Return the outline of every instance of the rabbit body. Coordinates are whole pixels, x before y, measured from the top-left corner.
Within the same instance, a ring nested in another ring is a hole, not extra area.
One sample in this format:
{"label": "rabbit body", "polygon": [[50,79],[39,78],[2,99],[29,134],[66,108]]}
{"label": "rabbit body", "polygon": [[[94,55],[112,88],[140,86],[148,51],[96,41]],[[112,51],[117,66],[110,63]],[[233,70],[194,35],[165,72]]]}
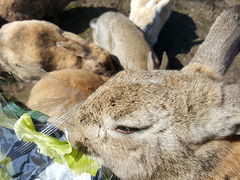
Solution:
{"label": "rabbit body", "polygon": [[124,69],[137,70],[150,70],[154,69],[159,68],[159,62],[157,58],[146,41],[142,32],[125,16],[119,13],[115,12],[107,12],[103,14],[97,19],[93,19],[90,24],[93,29],[93,39],[95,44],[110,52],[110,53],[114,55],[118,58],[121,65]]}

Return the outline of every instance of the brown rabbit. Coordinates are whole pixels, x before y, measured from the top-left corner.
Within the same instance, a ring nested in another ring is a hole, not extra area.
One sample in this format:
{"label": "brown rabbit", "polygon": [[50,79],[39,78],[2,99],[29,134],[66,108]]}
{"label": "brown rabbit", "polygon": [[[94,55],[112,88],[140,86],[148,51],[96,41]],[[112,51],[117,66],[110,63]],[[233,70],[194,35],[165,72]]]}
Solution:
{"label": "brown rabbit", "polygon": [[41,74],[41,69],[48,71],[70,68],[83,68],[101,74],[111,74],[113,70],[113,67],[110,54],[99,47],[91,45],[87,41],[72,33],[63,31],[57,26],[51,23],[45,21],[29,20],[24,21],[18,21],[6,24],[0,29],[0,64],[3,68],[16,74],[22,79],[27,81],[39,77],[39,71]]}
{"label": "brown rabbit", "polygon": [[101,85],[109,78],[101,76],[85,70],[73,69],[63,69],[65,70],[60,70],[49,73],[38,82],[36,84],[31,91],[29,99],[27,103],[28,107],[32,109],[40,111],[50,116],[60,117],[63,114],[68,110],[72,108],[79,102],[83,101]]}
{"label": "brown rabbit", "polygon": [[148,72],[122,71],[98,89],[73,113],[69,119],[61,128],[66,128],[71,142],[76,143],[85,148],[87,153],[97,158],[101,164],[107,167],[121,179],[137,180],[141,179],[182,180],[213,180],[240,179],[240,127],[240,84],[225,85],[221,79],[239,50],[240,46],[240,6],[235,6],[225,11],[217,18],[208,35],[196,54],[191,63],[179,71],[163,70]]}
{"label": "brown rabbit", "polygon": [[135,70],[147,70],[158,69],[160,65],[159,61],[155,55],[151,48],[145,39],[142,31],[125,16],[120,13],[114,12],[106,12],[96,19],[93,19],[90,24],[93,29],[93,39],[95,44],[110,52],[112,54],[118,58],[119,62],[124,69]]}

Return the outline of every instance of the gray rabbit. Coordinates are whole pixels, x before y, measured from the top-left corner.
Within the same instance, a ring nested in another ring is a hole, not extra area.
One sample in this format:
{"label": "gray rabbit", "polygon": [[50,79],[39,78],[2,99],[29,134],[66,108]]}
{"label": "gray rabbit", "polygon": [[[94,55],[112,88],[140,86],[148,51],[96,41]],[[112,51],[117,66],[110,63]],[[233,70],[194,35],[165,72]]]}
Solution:
{"label": "gray rabbit", "polygon": [[149,70],[158,69],[160,65],[158,58],[157,58],[146,40],[142,31],[125,16],[120,13],[114,12],[106,12],[96,19],[93,19],[90,24],[93,29],[93,39],[95,44],[104,49],[108,51],[112,54],[118,58],[119,62],[124,69],[133,70]]}
{"label": "gray rabbit", "polygon": [[86,148],[87,153],[97,158],[101,164],[107,167],[122,179],[132,179],[193,180],[240,178],[240,141],[236,138],[240,133],[240,84],[227,85],[223,83],[222,78],[240,48],[240,6],[235,6],[223,12],[213,25],[208,35],[191,62],[181,70],[161,70],[149,72],[145,71],[124,71],[119,73],[98,89],[72,114],[68,121],[62,128],[68,131],[69,139],[72,143],[76,143]]}

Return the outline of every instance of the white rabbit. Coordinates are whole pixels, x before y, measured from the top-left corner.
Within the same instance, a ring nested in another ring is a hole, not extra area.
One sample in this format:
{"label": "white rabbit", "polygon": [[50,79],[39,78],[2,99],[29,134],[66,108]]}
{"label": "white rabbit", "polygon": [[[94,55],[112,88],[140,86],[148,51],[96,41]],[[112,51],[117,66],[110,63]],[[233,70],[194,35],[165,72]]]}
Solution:
{"label": "white rabbit", "polygon": [[223,84],[222,77],[235,56],[239,52],[240,44],[240,6],[235,6],[225,11],[217,18],[208,35],[191,62],[181,70],[162,70],[149,72],[143,71],[124,71],[119,73],[94,92],[71,116],[63,128],[67,129],[70,141],[74,144],[79,144],[91,155],[96,157],[102,165],[106,166],[121,179],[137,180],[141,179],[184,180],[200,180],[240,178],[240,141],[239,137],[240,131],[240,84],[229,85]]}
{"label": "white rabbit", "polygon": [[148,42],[152,46],[156,43],[159,34],[164,24],[165,24],[169,17],[171,13],[171,7],[170,0],[131,0],[129,19],[141,29],[142,29]]}

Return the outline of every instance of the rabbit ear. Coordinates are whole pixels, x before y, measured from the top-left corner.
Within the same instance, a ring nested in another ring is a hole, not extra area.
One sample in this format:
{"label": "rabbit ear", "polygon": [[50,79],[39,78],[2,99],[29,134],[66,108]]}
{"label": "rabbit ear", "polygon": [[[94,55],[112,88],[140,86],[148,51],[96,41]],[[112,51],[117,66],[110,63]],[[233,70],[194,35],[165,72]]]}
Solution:
{"label": "rabbit ear", "polygon": [[147,66],[148,70],[161,69],[167,69],[168,63],[168,58],[166,52],[163,53],[161,64],[155,53],[151,51],[151,52],[148,53]]}
{"label": "rabbit ear", "polygon": [[97,20],[99,19],[95,18],[90,21],[90,26],[95,29],[96,29]]}
{"label": "rabbit ear", "polygon": [[148,54],[147,65],[148,70],[160,69],[159,68],[160,64],[159,66],[159,61],[155,54],[156,53],[154,53],[150,51]]}
{"label": "rabbit ear", "polygon": [[240,112],[236,110],[230,109],[214,109],[199,121],[194,122],[188,127],[190,128],[186,137],[189,138],[189,141],[196,144],[200,144],[210,140],[218,139],[222,139],[235,135],[240,135]]}
{"label": "rabbit ear", "polygon": [[64,31],[61,35],[67,40],[70,41],[72,41],[81,45],[85,45],[88,44],[88,41],[84,39],[83,39],[79,36],[76,34],[69,32]]}
{"label": "rabbit ear", "polygon": [[167,55],[165,51],[162,56],[162,59],[161,64],[159,69],[167,69],[169,62],[168,56]]}
{"label": "rabbit ear", "polygon": [[226,10],[217,18],[205,40],[199,48],[195,56],[190,63],[190,64],[183,69],[188,71],[191,69],[197,71],[207,72],[207,74],[215,74],[216,77],[220,77],[224,75],[236,55],[239,51],[240,47],[240,6],[236,6]]}

